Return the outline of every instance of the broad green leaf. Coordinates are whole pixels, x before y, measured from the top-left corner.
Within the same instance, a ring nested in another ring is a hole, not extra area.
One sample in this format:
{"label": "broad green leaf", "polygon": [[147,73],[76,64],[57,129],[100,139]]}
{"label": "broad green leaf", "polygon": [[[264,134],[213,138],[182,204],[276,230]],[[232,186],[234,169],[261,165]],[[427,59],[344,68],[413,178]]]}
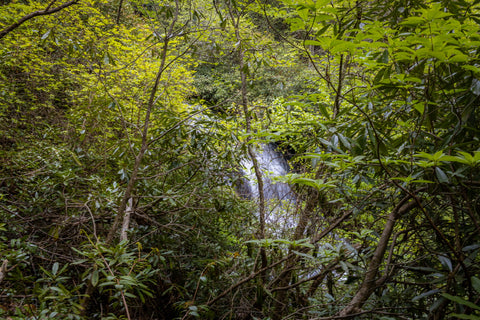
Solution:
{"label": "broad green leaf", "polygon": [[382,53],[377,60],[378,64],[379,63],[387,64],[389,61],[389,54],[388,49],[385,49]]}
{"label": "broad green leaf", "polygon": [[57,262],[55,262],[52,267],[52,274],[55,276],[57,274],[59,266],[59,263]]}
{"label": "broad green leaf", "polygon": [[420,179],[415,179],[414,177],[410,176],[406,177],[395,177],[391,179],[393,180],[397,180],[408,183],[434,183],[436,182],[428,180]]}
{"label": "broad green leaf", "polygon": [[315,35],[317,38],[321,36],[327,31],[330,26],[330,24],[326,24],[325,26],[315,33]]}
{"label": "broad green leaf", "polygon": [[452,271],[452,264],[451,260],[447,257],[440,255],[439,254],[438,258],[443,266],[447,268],[448,268],[449,271]]}
{"label": "broad green leaf", "polygon": [[380,83],[380,82],[384,77],[386,73],[388,76],[389,68],[381,68],[377,73],[374,78],[374,83],[376,84]]}
{"label": "broad green leaf", "polygon": [[327,109],[325,105],[322,103],[321,102],[318,106],[320,111],[322,115],[328,119],[330,119],[330,113]]}
{"label": "broad green leaf", "polygon": [[475,66],[471,65],[465,65],[461,67],[463,68],[463,69],[474,72],[475,73],[480,73],[480,67]]}
{"label": "broad green leaf", "polygon": [[472,276],[471,278],[472,286],[475,290],[476,291],[480,294],[480,279],[478,277]]}
{"label": "broad green leaf", "polygon": [[450,300],[459,304],[467,306],[473,309],[480,310],[480,306],[477,305],[460,297],[451,295],[447,293],[442,293],[442,296]]}
{"label": "broad green leaf", "polygon": [[131,298],[135,298],[134,299],[138,297],[134,294],[129,292],[124,292],[124,295]]}
{"label": "broad green leaf", "polygon": [[480,244],[475,244],[467,246],[463,248],[462,247],[462,251],[470,251],[475,250],[479,248],[480,248]]}
{"label": "broad green leaf", "polygon": [[454,318],[460,319],[473,320],[480,320],[480,316],[473,315],[459,314],[452,314],[451,317]]}
{"label": "broad green leaf", "polygon": [[439,167],[435,167],[435,171],[437,178],[440,183],[449,183],[449,179],[445,172],[441,169]]}
{"label": "broad green leaf", "polygon": [[346,137],[339,133],[337,133],[338,138],[339,138],[342,143],[347,149],[351,149],[351,145],[349,141],[348,141]]}
{"label": "broad green leaf", "polygon": [[318,0],[314,1],[315,5],[314,9],[322,9],[329,4],[329,1],[327,0]]}
{"label": "broad green leaf", "polygon": [[426,19],[431,20],[439,19],[451,16],[451,14],[444,11],[442,5],[439,3],[434,3],[431,8],[421,10],[422,14]]}
{"label": "broad green leaf", "polygon": [[423,293],[419,295],[414,297],[412,300],[412,301],[416,301],[424,298],[434,294],[440,292],[440,289],[434,289]]}
{"label": "broad green leaf", "polygon": [[189,310],[194,311],[198,311],[198,307],[194,305],[190,306],[189,305]]}
{"label": "broad green leaf", "polygon": [[425,23],[425,19],[422,17],[411,16],[403,20],[400,24],[403,25],[413,26],[423,24]]}
{"label": "broad green leaf", "polygon": [[300,18],[304,21],[308,20],[309,12],[308,8],[303,8],[299,10],[297,10],[297,12]]}
{"label": "broad green leaf", "polygon": [[450,50],[446,52],[447,59],[445,60],[450,63],[467,63],[470,59],[470,57],[464,54],[458,50]]}
{"label": "broad green leaf", "polygon": [[291,181],[292,183],[310,186],[316,188],[316,189],[321,190],[325,188],[334,188],[335,186],[334,184],[330,183],[324,183],[323,179],[314,180],[316,179],[304,178],[296,178]]}
{"label": "broad green leaf", "polygon": [[[315,22],[320,22],[330,20],[334,18],[334,17],[331,16],[327,14],[316,14],[315,17]],[[319,2],[321,1],[316,1]]]}
{"label": "broad green leaf", "polygon": [[349,52],[354,49],[356,48],[356,44],[353,43],[349,41],[339,40],[333,40],[330,45],[330,49],[332,53]]}
{"label": "broad green leaf", "polygon": [[108,281],[100,283],[99,287],[110,286],[115,285],[116,283],[112,281]]}
{"label": "broad green leaf", "polygon": [[432,160],[434,161],[438,161],[441,160],[441,159],[444,155],[443,151],[439,151],[437,152],[432,156]]}
{"label": "broad green leaf", "polygon": [[429,160],[433,160],[434,156],[430,154],[423,152],[419,152],[421,153],[415,154],[416,157],[420,157],[425,158]]}
{"label": "broad green leaf", "polygon": [[311,46],[309,45],[318,46],[322,46],[322,42],[321,42],[317,40],[305,40],[304,43],[305,46]]}
{"label": "broad green leaf", "polygon": [[423,115],[425,108],[425,104],[422,102],[418,102],[420,103],[417,103],[413,105],[414,109],[418,111],[421,115]]}
{"label": "broad green leaf", "polygon": [[95,270],[92,272],[91,281],[92,286],[96,287],[98,283],[99,279],[99,271],[97,270]]}
{"label": "broad green leaf", "polygon": [[450,161],[453,161],[469,165],[470,166],[475,166],[479,164],[480,164],[480,152],[475,150],[473,156],[469,153],[463,151],[459,151],[457,156],[453,156],[446,158]]}

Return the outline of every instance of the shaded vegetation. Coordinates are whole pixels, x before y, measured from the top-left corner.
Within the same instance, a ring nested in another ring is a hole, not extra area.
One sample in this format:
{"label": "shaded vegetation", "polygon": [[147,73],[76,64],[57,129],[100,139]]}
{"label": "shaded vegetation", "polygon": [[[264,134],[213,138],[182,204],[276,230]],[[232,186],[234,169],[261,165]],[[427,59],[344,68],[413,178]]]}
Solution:
{"label": "shaded vegetation", "polygon": [[[0,318],[14,319],[480,319],[480,115],[478,107],[480,100],[480,11],[478,1],[359,1],[141,1],[1,1],[0,6],[0,223]],[[289,184],[296,200],[279,207],[279,199],[267,200],[260,185],[270,182],[258,164],[258,150],[272,142],[288,159],[292,172],[272,180]],[[245,180],[244,161],[251,161],[259,198],[243,198],[235,188]]]}

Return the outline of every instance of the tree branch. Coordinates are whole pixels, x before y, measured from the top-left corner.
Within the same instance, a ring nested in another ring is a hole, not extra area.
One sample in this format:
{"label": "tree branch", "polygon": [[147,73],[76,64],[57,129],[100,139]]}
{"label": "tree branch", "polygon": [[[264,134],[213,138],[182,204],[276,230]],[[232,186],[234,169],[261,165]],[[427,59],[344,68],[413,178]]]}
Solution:
{"label": "tree branch", "polygon": [[165,37],[164,36],[164,41],[160,59],[160,65],[152,88],[150,92],[150,95],[146,111],[142,136],[141,147],[136,157],[131,176],[122,199],[119,206],[117,214],[105,241],[107,245],[111,244],[116,234],[121,220],[125,220],[125,212],[127,207],[127,203],[130,198],[136,183],[138,174],[142,160],[149,146],[148,137],[148,133],[150,122],[150,117],[154,107],[159,84],[162,76],[167,64],[167,53],[169,49],[170,39],[173,34],[173,31],[178,19],[179,9],[178,1],[176,1],[176,10]]}
{"label": "tree branch", "polygon": [[376,282],[375,279],[387,248],[395,224],[395,220],[400,216],[413,209],[418,205],[416,201],[412,200],[410,196],[408,195],[393,209],[387,217],[387,221],[376,249],[370,262],[363,281],[359,289],[353,298],[344,309],[339,312],[339,316],[346,317],[358,313],[363,305],[370,296],[373,291]]}
{"label": "tree branch", "polygon": [[72,0],[53,8],[51,8],[52,4],[57,0],[53,0],[44,10],[39,10],[26,15],[19,20],[8,27],[0,31],[0,40],[4,37],[9,33],[17,28],[21,25],[29,20],[34,18],[38,16],[49,15],[55,13],[79,2],[79,0]]}

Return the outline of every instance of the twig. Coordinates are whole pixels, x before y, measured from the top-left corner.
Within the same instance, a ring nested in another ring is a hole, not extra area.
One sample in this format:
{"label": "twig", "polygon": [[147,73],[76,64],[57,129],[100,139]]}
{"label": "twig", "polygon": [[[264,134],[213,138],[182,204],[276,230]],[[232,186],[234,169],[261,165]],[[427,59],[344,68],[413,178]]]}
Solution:
{"label": "twig", "polygon": [[53,1],[43,10],[39,10],[26,15],[19,20],[8,27],[0,31],[0,40],[4,37],[9,33],[17,28],[21,25],[29,20],[34,18],[38,16],[49,15],[59,11],[79,2],[79,0],[73,0],[65,3],[59,6],[52,8],[50,8],[55,1]]}

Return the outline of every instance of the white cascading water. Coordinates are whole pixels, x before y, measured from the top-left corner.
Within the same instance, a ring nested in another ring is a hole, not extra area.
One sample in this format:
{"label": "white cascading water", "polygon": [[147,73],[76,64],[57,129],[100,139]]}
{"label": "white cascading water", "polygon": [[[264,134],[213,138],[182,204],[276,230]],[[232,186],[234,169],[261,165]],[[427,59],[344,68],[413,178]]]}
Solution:
{"label": "white cascading water", "polygon": [[[267,210],[266,223],[268,237],[272,236],[281,238],[291,233],[298,221],[295,217],[295,212],[297,203],[296,198],[289,184],[278,182],[272,184],[272,178],[288,174],[289,170],[289,165],[281,153],[277,151],[274,144],[266,144],[261,146],[262,148],[261,152],[256,151],[256,157],[262,171],[262,175],[264,184],[264,193]],[[246,159],[241,162],[245,177],[244,182],[239,191],[241,195],[247,198],[258,201],[259,195],[256,176],[251,159]],[[349,252],[356,255],[356,250],[347,241],[332,234],[333,239],[330,238],[325,245],[325,248],[335,250],[334,247],[341,246],[345,246]],[[323,270],[320,268],[312,271],[302,277],[310,278]]]}
{"label": "white cascading water", "polygon": [[[294,225],[292,219],[288,214],[289,208],[295,204],[295,197],[289,185],[281,182],[272,182],[272,178],[285,175],[289,172],[289,166],[282,154],[277,151],[274,144],[270,143],[261,146],[262,150],[255,153],[258,164],[262,172],[264,197],[268,208],[266,222],[270,230],[280,230],[284,228],[290,228]],[[255,171],[252,160],[248,158],[241,162],[245,176],[245,182],[240,193],[244,196],[253,200],[258,200],[259,193]]]}

